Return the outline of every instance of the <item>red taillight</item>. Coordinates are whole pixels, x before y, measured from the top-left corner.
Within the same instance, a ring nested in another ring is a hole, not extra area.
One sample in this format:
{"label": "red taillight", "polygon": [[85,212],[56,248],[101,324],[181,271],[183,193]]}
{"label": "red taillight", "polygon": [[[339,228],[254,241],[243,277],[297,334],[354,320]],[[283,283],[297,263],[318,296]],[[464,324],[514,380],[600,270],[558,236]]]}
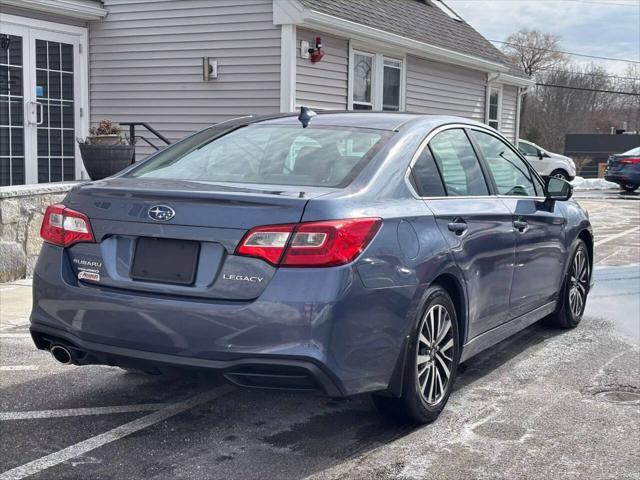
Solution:
{"label": "red taillight", "polygon": [[56,204],[48,207],[45,212],[40,232],[40,234],[44,241],[60,246],[67,247],[80,242],[95,242],[88,217],[82,213],[73,210],[68,208],[62,204]]}
{"label": "red taillight", "polygon": [[627,158],[623,158],[619,160],[619,164],[640,164],[640,157],[629,157]]}
{"label": "red taillight", "polygon": [[354,219],[336,220],[296,224],[256,227],[247,233],[235,252],[239,255],[258,257],[274,265],[286,267],[324,267],[342,265],[353,261],[364,249],[375,235],[382,224],[382,220],[378,218],[360,218]]}

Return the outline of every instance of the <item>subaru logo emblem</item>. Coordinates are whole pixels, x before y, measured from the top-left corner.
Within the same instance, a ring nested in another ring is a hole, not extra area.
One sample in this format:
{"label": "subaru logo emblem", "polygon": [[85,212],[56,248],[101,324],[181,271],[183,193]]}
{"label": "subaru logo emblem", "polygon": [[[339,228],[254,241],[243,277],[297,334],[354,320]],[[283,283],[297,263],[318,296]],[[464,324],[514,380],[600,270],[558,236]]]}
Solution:
{"label": "subaru logo emblem", "polygon": [[158,221],[167,221],[171,219],[175,216],[175,211],[171,207],[164,205],[157,205],[150,208],[148,212],[148,216],[152,219]]}

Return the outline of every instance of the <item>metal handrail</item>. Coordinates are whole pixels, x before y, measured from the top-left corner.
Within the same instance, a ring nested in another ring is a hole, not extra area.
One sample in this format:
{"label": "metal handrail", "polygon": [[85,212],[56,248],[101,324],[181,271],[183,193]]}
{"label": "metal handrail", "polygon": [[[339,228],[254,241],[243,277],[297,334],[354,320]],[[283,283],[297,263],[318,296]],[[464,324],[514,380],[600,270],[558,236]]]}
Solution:
{"label": "metal handrail", "polygon": [[[136,126],[140,126],[144,128],[166,144],[166,145],[170,145],[171,141],[148,124],[144,122],[119,122],[120,125],[129,127],[129,141],[130,145],[136,145],[136,139],[142,140],[156,150],[161,149],[146,138],[142,136],[136,136]],[[135,150],[134,155],[133,161],[135,161]]]}

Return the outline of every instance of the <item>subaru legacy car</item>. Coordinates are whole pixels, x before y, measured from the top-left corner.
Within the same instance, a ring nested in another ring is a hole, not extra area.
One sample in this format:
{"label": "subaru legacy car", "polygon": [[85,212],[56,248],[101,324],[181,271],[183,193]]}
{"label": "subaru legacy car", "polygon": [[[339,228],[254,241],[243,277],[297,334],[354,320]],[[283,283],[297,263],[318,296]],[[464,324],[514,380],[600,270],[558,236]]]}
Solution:
{"label": "subaru legacy car", "polygon": [[621,188],[629,192],[633,192],[640,187],[640,146],[622,153],[611,155],[608,160],[605,172],[605,180],[618,183]]}
{"label": "subaru legacy car", "polygon": [[571,185],[559,178],[542,179],[512,145],[491,127],[461,118],[398,113],[319,113],[304,109],[301,113],[238,119],[206,128],[110,178],[76,186],[61,203],[47,208],[41,231],[44,242],[34,275],[31,332],[37,348],[50,351],[57,361],[79,365],[100,364],[157,373],[183,366],[214,370],[238,386],[322,391],[333,397],[370,392],[382,412],[421,423],[433,421],[446,404],[460,363],[542,318],[561,328],[573,328],[580,322],[591,283],[593,236],[587,213],[571,199]]}

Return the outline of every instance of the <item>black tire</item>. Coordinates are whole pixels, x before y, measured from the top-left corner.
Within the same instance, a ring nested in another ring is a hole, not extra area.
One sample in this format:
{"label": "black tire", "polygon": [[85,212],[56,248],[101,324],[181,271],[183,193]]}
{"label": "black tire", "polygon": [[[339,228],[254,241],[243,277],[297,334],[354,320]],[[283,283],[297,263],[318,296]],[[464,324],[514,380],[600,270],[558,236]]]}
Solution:
{"label": "black tire", "polygon": [[552,171],[550,175],[549,176],[551,177],[555,177],[560,178],[564,180],[569,180],[569,174],[565,170],[559,169],[555,169],[557,170]]}
{"label": "black tire", "polygon": [[[455,378],[460,356],[458,324],[455,308],[447,291],[439,286],[431,286],[427,292],[424,306],[413,327],[409,340],[404,372],[402,394],[400,398],[385,397],[378,395],[373,396],[374,404],[383,414],[392,418],[417,424],[425,424],[435,421],[448,401]],[[421,331],[425,340],[430,340],[430,330],[434,333],[438,341],[432,350],[420,337]],[[441,382],[448,369],[449,375],[443,386]],[[434,320],[433,330],[425,322],[429,323],[430,319]],[[423,395],[421,385],[425,386]],[[433,391],[428,391],[433,384]],[[447,318],[450,322],[447,329]],[[432,311],[433,317],[429,316]]]}
{"label": "black tire", "polygon": [[627,192],[632,192],[636,191],[639,187],[640,186],[636,185],[624,184],[626,185],[621,185],[622,189],[626,191]]}
{"label": "black tire", "polygon": [[[582,240],[578,240],[571,257],[570,264],[562,288],[557,306],[555,312],[546,319],[548,324],[555,327],[567,329],[575,328],[580,322],[583,316],[589,291],[590,275],[591,264],[587,247]],[[576,293],[581,297],[580,303],[576,303]],[[578,265],[584,265],[584,270],[581,269]],[[583,258],[582,262],[579,260],[575,260],[579,257]],[[580,269],[576,276],[576,268]]]}

